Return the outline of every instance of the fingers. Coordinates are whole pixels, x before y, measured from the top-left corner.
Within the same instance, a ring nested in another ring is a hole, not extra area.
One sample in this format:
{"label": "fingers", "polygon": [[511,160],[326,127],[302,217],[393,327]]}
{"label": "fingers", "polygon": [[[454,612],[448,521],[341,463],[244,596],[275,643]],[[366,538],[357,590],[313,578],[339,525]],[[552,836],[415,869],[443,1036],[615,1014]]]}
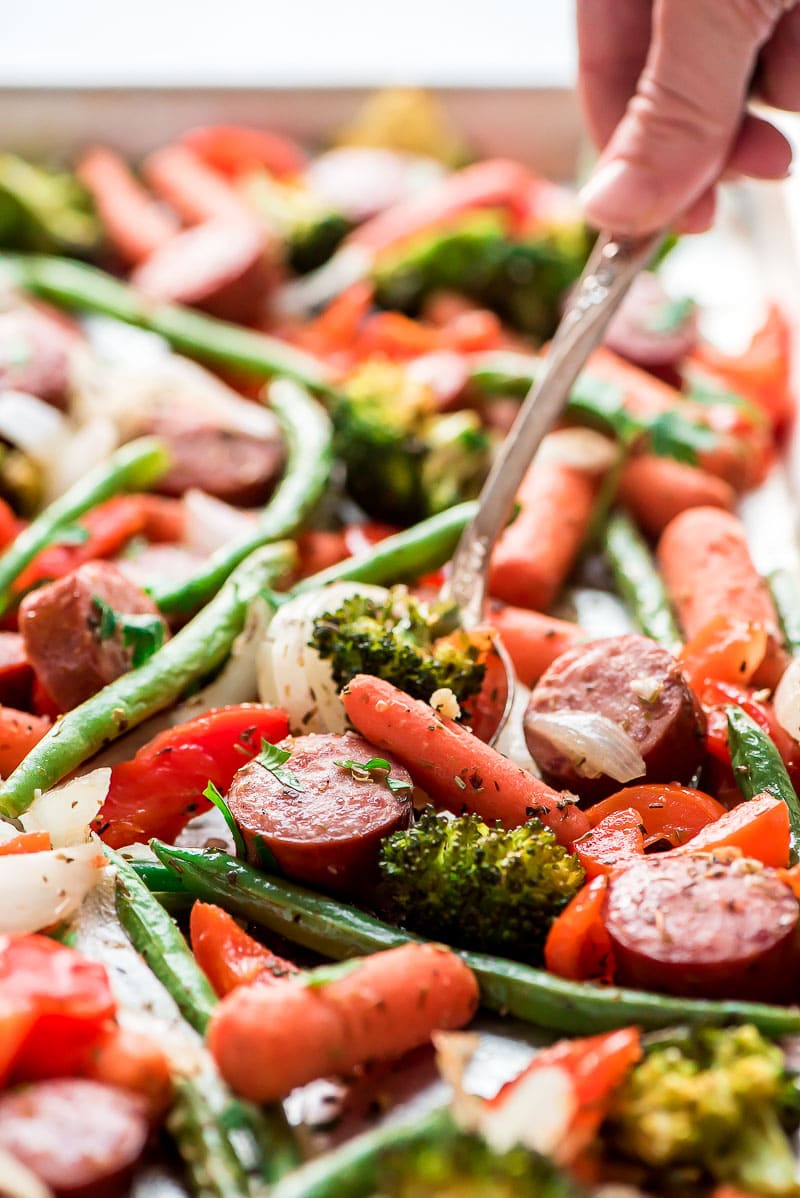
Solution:
{"label": "fingers", "polygon": [[[589,222],[622,234],[638,235],[672,223],[679,214],[687,211],[718,179],[735,142],[756,57],[782,12],[782,0],[655,0],[653,36],[644,71],[624,117],[607,145],[597,170],[581,195]],[[751,147],[746,153],[760,155]]]}
{"label": "fingers", "polygon": [[756,81],[756,91],[760,98],[773,107],[790,111],[800,111],[800,4],[788,11],[779,22],[772,37],[762,51],[760,65]]}
{"label": "fingers", "polygon": [[743,120],[726,163],[726,174],[737,174],[763,179],[784,179],[789,171],[792,159],[792,149],[786,137],[769,122],[747,113]]}
{"label": "fingers", "polygon": [[604,147],[622,118],[645,64],[651,33],[651,0],[577,0],[579,66],[578,83],[580,98],[589,132],[597,146]]}

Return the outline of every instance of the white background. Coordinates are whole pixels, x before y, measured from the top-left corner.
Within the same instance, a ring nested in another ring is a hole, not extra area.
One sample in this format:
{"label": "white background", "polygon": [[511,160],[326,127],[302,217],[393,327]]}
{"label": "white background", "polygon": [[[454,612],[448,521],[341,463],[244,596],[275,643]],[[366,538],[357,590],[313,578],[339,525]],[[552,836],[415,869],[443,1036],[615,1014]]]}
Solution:
{"label": "white background", "polygon": [[0,85],[168,83],[179,84],[387,84],[536,85],[571,82],[574,72],[573,0],[235,0],[5,0],[0,39]]}

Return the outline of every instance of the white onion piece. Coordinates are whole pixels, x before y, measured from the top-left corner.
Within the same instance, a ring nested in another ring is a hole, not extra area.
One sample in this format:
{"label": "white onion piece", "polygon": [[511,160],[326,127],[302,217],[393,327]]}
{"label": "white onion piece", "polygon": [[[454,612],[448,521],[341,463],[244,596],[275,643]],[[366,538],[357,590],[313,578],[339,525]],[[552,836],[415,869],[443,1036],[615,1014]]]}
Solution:
{"label": "white onion piece", "polygon": [[113,422],[104,416],[97,416],[89,419],[76,431],[64,439],[50,459],[45,481],[48,502],[58,497],[82,478],[94,467],[104,461],[119,445],[119,435]]}
{"label": "white onion piece", "polygon": [[20,835],[20,830],[16,825],[6,820],[0,820],[0,844],[4,844]]}
{"label": "white onion piece", "polygon": [[58,409],[38,398],[21,391],[7,390],[0,393],[0,436],[20,448],[36,461],[48,465],[66,437],[68,424],[65,417]]}
{"label": "white onion piece", "polygon": [[578,1113],[577,1097],[573,1080],[564,1068],[557,1066],[536,1066],[535,1059],[531,1067],[513,1082],[507,1084],[493,1102],[483,1104],[479,1125],[475,1128],[495,1152],[505,1152],[520,1145],[558,1160],[562,1159],[560,1151],[568,1142],[569,1133]]}
{"label": "white onion piece", "polygon": [[39,794],[30,807],[19,819],[26,832],[37,831],[48,831],[54,849],[85,843],[89,837],[91,824],[98,813],[108,793],[112,771],[108,768],[97,768],[60,786]]}
{"label": "white onion piece", "polygon": [[197,488],[192,488],[185,493],[183,500],[185,515],[183,542],[190,549],[198,554],[208,555],[234,541],[251,534],[255,517]]}
{"label": "white onion piece", "polygon": [[0,1148],[0,1179],[4,1198],[53,1198],[53,1194],[49,1187],[44,1183],[26,1166],[18,1159]]}
{"label": "white onion piece", "polygon": [[167,341],[158,334],[103,315],[88,315],[82,319],[82,326],[92,350],[100,360],[135,368],[140,367],[143,361],[156,362],[169,356],[171,352]]}
{"label": "white onion piece", "polygon": [[368,275],[372,267],[373,257],[370,251],[359,245],[347,245],[337,251],[322,267],[279,288],[273,298],[273,305],[277,313],[283,316],[300,316],[318,307],[326,305],[345,289]]}
{"label": "white onion piece", "polygon": [[0,933],[32,933],[57,923],[73,914],[99,879],[105,859],[95,843],[90,842],[70,848],[0,857]]}
{"label": "white onion piece", "polygon": [[576,772],[586,778],[606,776],[620,782],[627,782],[642,776],[646,770],[645,762],[632,738],[617,724],[598,713],[582,711],[560,710],[552,712],[529,714],[526,718],[526,729],[543,739],[568,758]]}
{"label": "white onion piece", "polygon": [[212,681],[174,710],[177,718],[174,722],[179,723],[192,718],[213,708],[256,701],[259,693],[257,666],[259,647],[264,642],[270,622],[273,618],[273,607],[263,599],[257,598],[250,602],[245,627],[233,644],[230,656],[220,672]]}
{"label": "white onion piece", "polygon": [[383,603],[388,593],[384,588],[342,581],[322,589],[298,596],[279,608],[258,651],[257,666],[259,695],[262,702],[276,704],[286,710],[292,733],[323,732],[345,732],[348,722],[330,667],[309,644],[315,618],[337,609],[348,598],[359,594]]}
{"label": "white onion piece", "polygon": [[773,700],[774,711],[777,721],[790,737],[796,740],[800,740],[800,658],[795,658],[784,672],[774,693]]}
{"label": "white onion piece", "polygon": [[549,434],[544,440],[539,452],[541,457],[592,474],[602,474],[609,470],[618,459],[619,451],[615,443],[595,430],[581,427],[561,429]]}

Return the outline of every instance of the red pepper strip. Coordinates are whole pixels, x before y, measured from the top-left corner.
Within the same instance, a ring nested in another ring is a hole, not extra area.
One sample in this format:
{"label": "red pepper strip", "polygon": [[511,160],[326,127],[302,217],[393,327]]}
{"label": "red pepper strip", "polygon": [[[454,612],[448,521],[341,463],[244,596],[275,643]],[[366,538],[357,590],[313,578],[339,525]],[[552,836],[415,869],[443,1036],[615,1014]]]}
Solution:
{"label": "red pepper strip", "polygon": [[514,220],[524,219],[527,207],[527,190],[530,178],[529,172],[519,163],[504,159],[489,159],[469,166],[445,179],[438,187],[422,196],[402,201],[364,223],[347,238],[345,245],[361,247],[375,254],[394,246],[419,233],[447,224],[463,214],[477,209],[500,208],[508,210]]}
{"label": "red pepper strip", "polygon": [[709,681],[728,683],[740,686],[747,686],[764,659],[768,640],[767,632],[764,627],[720,613],[701,629],[698,634],[684,645],[679,658],[682,671],[692,689],[701,697],[704,684]]}
{"label": "red pepper strip", "polygon": [[744,855],[773,868],[786,868],[789,859],[790,833],[788,809],[785,803],[769,794],[764,793],[738,805],[704,828],[687,845],[671,850],[675,854],[682,855],[695,852],[711,852],[725,848],[738,849]]}
{"label": "red pepper strip", "polygon": [[269,984],[299,971],[297,966],[273,953],[265,946],[247,934],[226,911],[215,905],[198,901],[193,905],[190,917],[190,934],[192,948],[199,966],[207,976],[218,996],[223,997],[237,987],[255,982]]}
{"label": "red pepper strip", "polygon": [[758,406],[778,429],[793,418],[796,403],[791,388],[791,356],[792,330],[780,307],[771,304],[764,324],[754,335],[748,347],[740,355],[728,356],[709,344],[701,344],[690,357],[690,365],[696,364],[718,378],[733,390]]}
{"label": "red pepper strip", "polygon": [[708,825],[725,814],[725,807],[707,794],[675,783],[665,784],[645,784],[626,787],[591,807],[586,814],[594,828],[613,813],[633,808],[644,828],[644,848],[662,841],[667,841],[675,848],[689,841]]}
{"label": "red pepper strip", "polygon": [[553,923],[545,943],[544,956],[546,966],[549,971],[565,979],[581,981],[590,980],[609,983],[613,980],[614,968],[612,945],[604,924],[603,915],[609,878],[601,874],[583,887]]}
{"label": "red pepper strip", "polygon": [[294,141],[270,131],[235,125],[209,125],[190,130],[182,135],[181,142],[188,147],[208,166],[226,176],[233,178],[262,167],[278,178],[297,175],[305,169],[307,159],[301,148]]}
{"label": "red pepper strip", "polygon": [[108,795],[95,823],[95,829],[105,842],[115,847],[157,836],[171,841],[194,815],[209,809],[210,803],[202,794],[210,781],[224,794],[228,790],[237,770],[259,752],[262,738],[273,744],[288,735],[288,720],[283,710],[251,704],[221,708],[165,731],[139,750],[132,760],[114,766]]}
{"label": "red pepper strip", "polygon": [[583,865],[588,880],[603,875],[611,875],[644,855],[643,827],[639,813],[631,808],[622,808],[607,815],[588,832],[574,843],[573,850]]}

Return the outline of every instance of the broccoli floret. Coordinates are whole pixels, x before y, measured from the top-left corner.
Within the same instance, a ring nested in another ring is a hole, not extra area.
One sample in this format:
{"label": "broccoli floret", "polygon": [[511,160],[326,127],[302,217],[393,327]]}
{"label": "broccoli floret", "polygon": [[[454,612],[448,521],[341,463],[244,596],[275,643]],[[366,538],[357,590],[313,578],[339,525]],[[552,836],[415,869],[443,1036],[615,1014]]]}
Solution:
{"label": "broccoli floret", "polygon": [[454,1132],[435,1141],[408,1146],[401,1152],[387,1153],[378,1165],[379,1184],[375,1193],[382,1198],[518,1198],[582,1198],[584,1191],[578,1184],[560,1172],[554,1164],[544,1157],[519,1147],[501,1154],[493,1152],[479,1137]]}
{"label": "broccoli floret", "polygon": [[330,660],[334,679],[341,688],[357,674],[364,673],[384,678],[413,697],[428,702],[435,691],[443,688],[452,691],[459,703],[480,692],[485,674],[485,665],[479,660],[480,648],[466,636],[441,641],[458,628],[458,609],[450,603],[424,603],[409,595],[403,586],[391,589],[384,604],[360,594],[347,599],[338,610],[324,614],[315,620],[310,643],[323,659]]}
{"label": "broccoli floret", "polygon": [[697,1029],[676,1040],[653,1046],[619,1092],[607,1131],[616,1149],[657,1171],[680,1170],[686,1175],[732,1183],[759,1195],[787,1196],[800,1194],[798,1167],[782,1123],[783,1103],[789,1085],[781,1049],[764,1039],[752,1024],[729,1029]]}
{"label": "broccoli floret", "polygon": [[579,275],[588,253],[589,239],[583,225],[571,224],[542,229],[534,239],[515,241],[508,238],[501,221],[490,213],[470,216],[456,228],[423,236],[382,265],[376,280],[376,299],[381,306],[416,314],[427,297],[435,290],[454,290],[497,312],[508,324],[541,340],[553,334],[564,296]]}
{"label": "broccoli floret", "polygon": [[584,870],[576,857],[559,845],[552,831],[535,818],[518,828],[506,831],[499,823],[491,827],[475,814],[451,818],[428,807],[410,830],[395,833],[383,843],[380,865],[393,913],[401,923],[420,934],[464,948],[486,951],[531,962],[539,961],[550,925],[584,882]]}
{"label": "broccoli floret", "polygon": [[403,366],[384,359],[371,359],[356,370],[346,383],[333,411],[337,455],[346,463],[348,491],[358,504],[373,517],[403,524],[416,522],[477,494],[487,472],[489,443],[477,413],[466,410],[448,414],[437,413],[433,393],[427,385],[413,381]]}
{"label": "broccoli floret", "polygon": [[66,252],[81,256],[89,255],[100,249],[101,227],[93,213],[89,194],[74,174],[35,165],[14,154],[0,154],[0,246],[9,249],[42,252]]}

